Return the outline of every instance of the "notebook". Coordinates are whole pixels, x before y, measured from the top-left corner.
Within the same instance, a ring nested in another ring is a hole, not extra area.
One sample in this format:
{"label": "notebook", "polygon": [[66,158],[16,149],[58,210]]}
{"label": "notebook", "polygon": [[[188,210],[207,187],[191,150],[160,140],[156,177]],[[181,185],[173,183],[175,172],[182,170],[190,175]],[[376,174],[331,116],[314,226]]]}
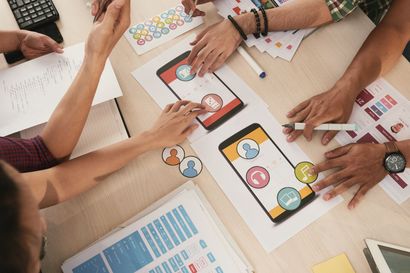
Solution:
{"label": "notebook", "polygon": [[252,268],[240,249],[228,233],[201,191],[192,181],[188,182],[158,201],[82,251],[65,261],[62,266],[63,273],[86,273],[97,272],[128,273],[187,273],[200,272],[230,273],[253,272]]}

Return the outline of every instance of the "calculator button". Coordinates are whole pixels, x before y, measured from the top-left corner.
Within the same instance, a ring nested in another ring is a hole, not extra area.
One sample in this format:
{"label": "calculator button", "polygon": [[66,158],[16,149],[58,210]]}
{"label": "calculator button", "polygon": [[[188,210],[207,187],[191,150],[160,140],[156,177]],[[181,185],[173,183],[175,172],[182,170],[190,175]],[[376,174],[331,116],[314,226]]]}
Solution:
{"label": "calculator button", "polygon": [[33,18],[34,23],[37,23],[41,21],[46,19],[46,17],[47,16],[43,15],[38,17],[34,19]]}

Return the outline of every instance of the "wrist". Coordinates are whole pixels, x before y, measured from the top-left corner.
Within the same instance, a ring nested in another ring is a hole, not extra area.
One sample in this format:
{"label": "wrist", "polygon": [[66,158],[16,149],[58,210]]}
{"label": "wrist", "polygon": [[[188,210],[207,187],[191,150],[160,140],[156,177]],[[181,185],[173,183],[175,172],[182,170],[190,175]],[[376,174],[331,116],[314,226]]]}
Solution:
{"label": "wrist", "polygon": [[147,130],[140,134],[137,138],[138,138],[140,143],[142,144],[144,152],[161,148],[161,144],[157,141],[159,139],[158,138],[155,131],[149,130]]}
{"label": "wrist", "polygon": [[404,141],[400,141],[396,142],[397,147],[399,151],[403,154],[406,160],[407,164],[406,168],[407,167],[410,168],[410,140],[406,140]]}
{"label": "wrist", "polygon": [[336,82],[333,88],[334,89],[338,92],[343,93],[348,99],[354,102],[361,91],[361,90],[355,82],[354,80],[342,78]]}
{"label": "wrist", "polygon": [[256,25],[255,21],[254,16],[252,13],[248,12],[249,13],[242,14],[238,16],[235,16],[234,18],[238,24],[242,29],[246,35],[252,34],[252,33],[256,32]]}
{"label": "wrist", "polygon": [[16,50],[20,50],[23,42],[26,37],[27,37],[28,33],[28,31],[22,30],[13,31],[15,32],[15,40]]}
{"label": "wrist", "polygon": [[93,73],[101,74],[104,69],[107,58],[101,55],[95,54],[88,54],[86,53],[84,57],[83,66],[84,67],[88,70],[89,70]]}

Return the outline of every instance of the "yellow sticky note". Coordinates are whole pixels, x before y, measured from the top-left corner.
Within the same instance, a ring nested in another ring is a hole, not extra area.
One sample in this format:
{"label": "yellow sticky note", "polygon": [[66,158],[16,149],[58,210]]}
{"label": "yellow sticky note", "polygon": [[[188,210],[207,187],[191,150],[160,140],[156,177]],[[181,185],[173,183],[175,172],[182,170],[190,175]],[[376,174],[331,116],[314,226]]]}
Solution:
{"label": "yellow sticky note", "polygon": [[347,256],[343,253],[324,262],[316,265],[312,267],[313,273],[355,273],[355,272]]}

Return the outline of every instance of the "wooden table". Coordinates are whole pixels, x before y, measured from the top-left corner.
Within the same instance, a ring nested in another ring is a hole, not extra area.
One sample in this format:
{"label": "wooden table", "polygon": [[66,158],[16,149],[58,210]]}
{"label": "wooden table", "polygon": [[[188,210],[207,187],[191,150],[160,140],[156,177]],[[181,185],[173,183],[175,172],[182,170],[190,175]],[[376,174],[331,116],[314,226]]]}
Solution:
{"label": "wooden table", "polygon": [[[399,206],[379,187],[375,187],[355,210],[349,211],[344,202],[296,235],[272,253],[266,253],[211,176],[207,169],[195,179],[256,270],[261,273],[297,273],[310,272],[313,265],[345,251],[357,272],[371,273],[362,251],[365,238],[373,238],[410,246],[410,200]],[[177,170],[162,163],[160,150],[146,154],[135,160],[122,170],[112,175],[94,189],[72,200],[43,211],[48,223],[49,248],[47,256],[43,264],[43,272],[58,272],[62,262],[112,229],[186,181]],[[268,77],[261,81],[236,52],[227,63],[260,96],[269,104],[271,113],[281,122],[286,122],[285,113],[300,101],[331,87],[344,71],[368,34],[374,26],[362,12],[358,10],[342,22],[321,28],[304,41],[291,63],[262,54],[253,48],[248,51],[267,72]],[[168,46],[181,40],[184,35],[142,56],[137,56],[124,38],[118,43],[110,58],[124,95],[119,101],[124,117],[132,135],[137,134],[148,128],[160,113],[159,107],[129,73],[161,52]],[[65,47],[85,40],[91,26],[92,20],[84,0],[53,0],[62,17],[58,24],[65,39]],[[177,1],[138,1],[132,1],[132,23],[136,23],[175,5]],[[402,57],[398,64],[386,77],[388,81],[410,99],[410,64]],[[333,142],[326,148],[321,145],[317,135],[309,146],[302,138],[299,143],[306,153],[316,162],[322,160],[324,151],[337,145]],[[16,29],[17,25],[5,0],[0,2],[1,29]],[[212,4],[208,4],[203,8],[207,13],[204,25],[195,32],[221,19]],[[350,191],[342,196],[347,200],[351,198],[354,191]],[[193,153],[187,142],[184,147],[189,153]],[[5,61],[1,59],[0,67],[5,67]]]}

